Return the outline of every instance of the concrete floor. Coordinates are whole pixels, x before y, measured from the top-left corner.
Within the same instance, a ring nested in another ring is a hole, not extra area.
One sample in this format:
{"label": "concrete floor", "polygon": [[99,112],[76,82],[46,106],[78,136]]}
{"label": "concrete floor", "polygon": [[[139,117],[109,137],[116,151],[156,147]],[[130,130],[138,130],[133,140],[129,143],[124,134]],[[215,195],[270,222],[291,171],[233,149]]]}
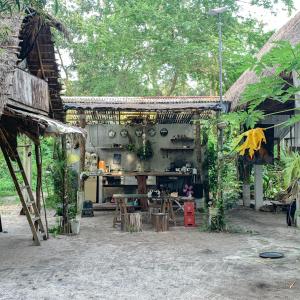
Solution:
{"label": "concrete floor", "polygon": [[[9,232],[0,234],[0,299],[147,299],[296,299],[300,299],[300,231],[294,228],[286,228],[284,214],[260,213],[245,209],[236,209],[230,212],[229,220],[234,226],[257,232],[257,234],[242,233],[238,234],[201,232],[197,229],[178,227],[164,233],[156,233],[152,231],[144,231],[140,233],[124,233],[112,228],[112,214],[108,212],[96,212],[95,217],[82,219],[82,229],[80,235],[71,237],[61,236],[43,242],[41,247],[32,246],[29,228],[23,216],[18,216],[17,210],[14,206],[11,210],[6,209],[2,216],[4,228]],[[258,257],[259,252],[268,250],[279,251],[285,253],[285,258],[278,260],[265,260]]]}

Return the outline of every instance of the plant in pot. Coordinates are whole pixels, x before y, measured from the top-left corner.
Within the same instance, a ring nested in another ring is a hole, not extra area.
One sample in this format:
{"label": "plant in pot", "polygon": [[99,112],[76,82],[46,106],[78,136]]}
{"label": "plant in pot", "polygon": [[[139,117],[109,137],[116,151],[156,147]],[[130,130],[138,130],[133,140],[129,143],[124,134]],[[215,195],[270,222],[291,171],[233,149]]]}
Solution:
{"label": "plant in pot", "polygon": [[70,204],[68,208],[68,213],[69,221],[72,233],[75,234],[79,234],[80,228],[80,221],[77,217],[77,206],[73,204]]}

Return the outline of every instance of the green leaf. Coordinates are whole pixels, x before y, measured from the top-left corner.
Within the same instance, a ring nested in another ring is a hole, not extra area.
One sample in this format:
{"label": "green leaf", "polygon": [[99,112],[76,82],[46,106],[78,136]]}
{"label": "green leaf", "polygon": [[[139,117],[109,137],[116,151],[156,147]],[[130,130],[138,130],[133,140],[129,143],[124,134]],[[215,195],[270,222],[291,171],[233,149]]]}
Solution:
{"label": "green leaf", "polygon": [[245,120],[245,124],[246,128],[250,128],[253,129],[255,127],[258,122],[264,119],[264,114],[263,112],[259,110],[254,110],[256,111],[250,111],[247,115],[246,119]]}
{"label": "green leaf", "polygon": [[300,122],[300,114],[297,114],[295,115],[288,120],[288,121],[283,124],[283,127],[287,127],[292,126],[299,122]]}

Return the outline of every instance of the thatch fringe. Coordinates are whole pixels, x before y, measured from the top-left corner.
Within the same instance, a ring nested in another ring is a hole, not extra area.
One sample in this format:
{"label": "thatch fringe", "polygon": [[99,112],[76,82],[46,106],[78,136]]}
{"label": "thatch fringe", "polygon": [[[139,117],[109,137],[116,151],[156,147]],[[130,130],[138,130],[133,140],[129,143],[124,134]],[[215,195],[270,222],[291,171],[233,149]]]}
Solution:
{"label": "thatch fringe", "polygon": [[[297,45],[300,41],[300,12],[298,12],[295,17],[294,17],[288,22],[278,31],[272,35],[268,41],[257,54],[256,57],[259,60],[275,46],[274,42],[279,41],[289,41],[293,45]],[[250,84],[257,83],[259,79],[257,75],[251,70],[246,70],[239,78],[229,89],[226,93],[224,97],[225,97],[227,101],[231,102],[231,109],[233,110],[237,108],[242,95],[246,88]]]}

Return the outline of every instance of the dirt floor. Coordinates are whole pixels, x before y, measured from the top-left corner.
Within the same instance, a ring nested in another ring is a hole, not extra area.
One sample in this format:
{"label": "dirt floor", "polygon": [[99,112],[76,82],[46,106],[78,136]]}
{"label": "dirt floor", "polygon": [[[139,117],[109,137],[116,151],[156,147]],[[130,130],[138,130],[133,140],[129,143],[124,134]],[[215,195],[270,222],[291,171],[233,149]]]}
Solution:
{"label": "dirt floor", "polygon": [[[245,209],[234,209],[229,216],[234,228],[239,228],[243,233],[208,233],[195,229],[176,227],[165,233],[156,233],[151,230],[146,230],[140,233],[124,233],[112,228],[112,212],[96,212],[95,217],[82,219],[81,233],[77,236],[60,236],[43,242],[41,247],[32,246],[31,236],[24,216],[19,216],[17,206],[2,209],[3,228],[9,232],[0,234],[0,299],[154,299],[300,299],[300,230],[286,227],[284,214],[260,213]],[[265,260],[258,257],[259,252],[268,250],[284,252],[285,258],[277,260]]]}

